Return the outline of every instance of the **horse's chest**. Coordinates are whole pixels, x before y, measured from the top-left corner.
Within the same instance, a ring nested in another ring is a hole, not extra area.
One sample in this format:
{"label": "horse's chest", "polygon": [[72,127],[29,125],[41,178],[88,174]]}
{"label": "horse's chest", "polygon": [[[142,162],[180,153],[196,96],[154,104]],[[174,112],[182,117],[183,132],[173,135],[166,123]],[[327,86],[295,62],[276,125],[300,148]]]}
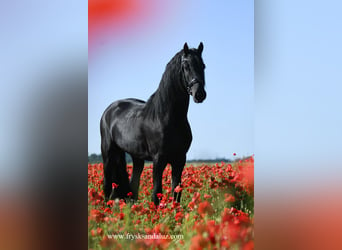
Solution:
{"label": "horse's chest", "polygon": [[192,136],[190,126],[189,128],[188,124],[186,124],[179,126],[179,125],[174,127],[168,131],[165,132],[163,140],[164,147],[167,151],[171,152],[175,152],[176,154],[181,153],[186,153],[188,150],[190,146],[192,140]]}
{"label": "horse's chest", "polygon": [[155,124],[151,125],[144,130],[146,137],[147,148],[148,148],[151,155],[161,154],[162,155],[166,155],[172,157],[176,155],[181,155],[185,154],[188,150],[190,146],[192,140],[192,136],[190,127],[188,123],[169,123],[163,127],[162,124],[153,123]]}

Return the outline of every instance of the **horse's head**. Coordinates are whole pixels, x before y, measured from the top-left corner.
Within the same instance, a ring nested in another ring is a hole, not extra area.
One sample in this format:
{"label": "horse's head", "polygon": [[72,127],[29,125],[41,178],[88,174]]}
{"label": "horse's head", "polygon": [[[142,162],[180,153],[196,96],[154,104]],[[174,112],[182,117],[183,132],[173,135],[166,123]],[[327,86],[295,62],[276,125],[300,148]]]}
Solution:
{"label": "horse's head", "polygon": [[197,49],[189,49],[187,43],[184,44],[183,52],[181,62],[182,72],[184,80],[188,94],[193,96],[194,103],[200,103],[204,101],[206,97],[206,92],[204,88],[205,84],[204,73],[205,65],[202,59],[203,43],[201,42]]}

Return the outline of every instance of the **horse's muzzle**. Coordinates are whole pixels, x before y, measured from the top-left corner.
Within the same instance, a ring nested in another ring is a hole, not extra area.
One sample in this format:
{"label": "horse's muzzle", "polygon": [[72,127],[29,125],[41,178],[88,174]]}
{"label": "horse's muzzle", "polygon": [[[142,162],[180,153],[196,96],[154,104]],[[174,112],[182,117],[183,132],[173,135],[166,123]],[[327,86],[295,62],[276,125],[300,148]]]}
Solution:
{"label": "horse's muzzle", "polygon": [[206,93],[204,89],[200,90],[201,89],[197,89],[194,94],[193,97],[195,103],[201,103],[205,100],[206,96]]}

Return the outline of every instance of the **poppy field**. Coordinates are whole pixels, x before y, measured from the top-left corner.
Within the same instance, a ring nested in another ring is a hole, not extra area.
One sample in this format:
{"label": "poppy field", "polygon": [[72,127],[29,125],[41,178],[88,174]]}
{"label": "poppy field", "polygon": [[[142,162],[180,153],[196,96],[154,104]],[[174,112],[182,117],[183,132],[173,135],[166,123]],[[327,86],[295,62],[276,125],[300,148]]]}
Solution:
{"label": "poppy field", "polygon": [[[121,200],[104,202],[104,195],[102,190],[103,180],[103,164],[88,164],[88,249],[95,249],[241,249],[254,249],[254,158],[250,157],[230,163],[223,162],[219,163],[206,163],[186,164],[182,176],[182,185],[176,187],[175,192],[182,192],[180,204],[175,202],[171,193],[171,166],[168,164],[163,174],[163,193],[157,195],[161,202],[156,208],[151,198],[153,186],[152,177],[152,165],[146,165],[141,176],[138,201],[134,202]],[[132,165],[127,165],[127,170],[130,177],[132,170]],[[116,188],[117,184],[113,183],[111,188]]]}

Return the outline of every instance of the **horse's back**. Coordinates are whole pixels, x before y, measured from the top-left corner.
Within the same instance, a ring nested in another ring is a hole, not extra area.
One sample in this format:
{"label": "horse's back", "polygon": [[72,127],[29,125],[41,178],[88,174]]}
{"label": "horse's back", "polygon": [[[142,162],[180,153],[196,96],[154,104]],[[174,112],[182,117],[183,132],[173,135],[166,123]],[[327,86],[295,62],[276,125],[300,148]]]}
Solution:
{"label": "horse's back", "polygon": [[135,110],[140,110],[145,103],[143,100],[136,99],[132,98],[127,98],[129,99],[124,99],[116,101],[109,105],[104,112],[101,118],[101,124],[107,123],[108,124],[113,116],[116,116],[128,111],[132,109]]}
{"label": "horse's back", "polygon": [[113,125],[121,120],[125,120],[130,118],[135,115],[136,116],[138,116],[142,109],[145,104],[145,102],[141,100],[137,99],[129,98],[128,99],[124,99],[116,101],[109,105],[104,112],[101,118],[100,127],[101,125],[101,130],[110,130]]}

